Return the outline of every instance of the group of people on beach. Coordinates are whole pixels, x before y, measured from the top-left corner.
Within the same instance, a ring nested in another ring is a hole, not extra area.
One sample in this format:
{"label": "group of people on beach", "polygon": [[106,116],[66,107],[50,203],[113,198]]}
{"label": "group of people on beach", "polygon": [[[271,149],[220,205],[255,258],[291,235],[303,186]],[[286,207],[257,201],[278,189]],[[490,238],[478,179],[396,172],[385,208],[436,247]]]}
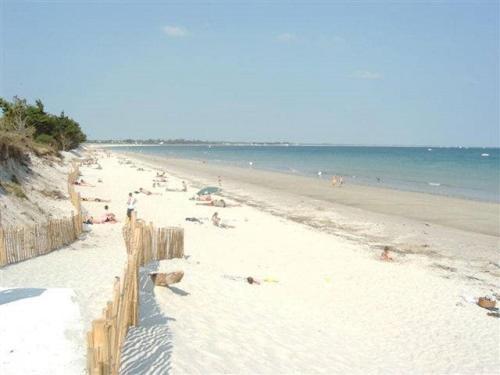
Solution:
{"label": "group of people on beach", "polygon": [[344,182],[343,176],[339,176],[335,175],[332,178],[331,183],[333,187],[339,187],[343,186]]}
{"label": "group of people on beach", "polygon": [[113,223],[117,223],[118,221],[115,214],[109,211],[109,206],[105,204],[104,209],[104,213],[99,218],[95,218],[92,216],[87,216],[83,222],[85,224],[96,224]]}

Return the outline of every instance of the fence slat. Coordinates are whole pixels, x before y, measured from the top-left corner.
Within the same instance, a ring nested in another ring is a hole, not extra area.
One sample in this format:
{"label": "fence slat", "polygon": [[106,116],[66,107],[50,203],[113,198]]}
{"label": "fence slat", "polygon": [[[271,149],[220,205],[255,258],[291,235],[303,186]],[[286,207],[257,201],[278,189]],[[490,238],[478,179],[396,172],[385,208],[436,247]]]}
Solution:
{"label": "fence slat", "polygon": [[50,219],[44,223],[31,226],[17,227],[0,227],[0,267],[46,254],[67,245],[77,240],[82,232],[83,227],[81,211],[81,201],[80,194],[75,191],[74,184],[79,174],[79,169],[77,164],[73,163],[73,169],[68,175],[68,190],[69,198],[76,210],[76,214],[60,219]]}

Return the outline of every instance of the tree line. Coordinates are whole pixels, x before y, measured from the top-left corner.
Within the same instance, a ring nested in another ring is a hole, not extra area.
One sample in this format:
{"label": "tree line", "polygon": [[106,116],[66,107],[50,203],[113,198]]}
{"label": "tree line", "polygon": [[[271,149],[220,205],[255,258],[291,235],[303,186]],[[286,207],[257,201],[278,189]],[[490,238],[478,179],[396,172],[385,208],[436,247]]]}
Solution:
{"label": "tree line", "polygon": [[24,99],[15,96],[12,101],[8,101],[0,97],[0,108],[2,111],[2,117],[0,117],[0,132],[9,133],[14,133],[21,136],[32,139],[36,142],[50,145],[56,149],[66,151],[77,147],[82,143],[86,141],[86,136],[82,131],[79,123],[69,117],[63,112],[57,115],[46,112],[44,105],[41,100],[36,100],[35,104],[30,104]]}

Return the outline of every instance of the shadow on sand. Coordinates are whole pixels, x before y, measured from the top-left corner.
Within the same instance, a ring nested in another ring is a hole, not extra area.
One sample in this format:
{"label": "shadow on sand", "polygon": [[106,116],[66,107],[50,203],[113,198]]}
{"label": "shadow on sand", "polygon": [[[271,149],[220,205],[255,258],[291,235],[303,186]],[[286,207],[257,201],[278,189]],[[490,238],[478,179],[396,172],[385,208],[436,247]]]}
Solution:
{"label": "shadow on sand", "polygon": [[148,274],[158,269],[158,262],[153,262],[148,265],[140,269],[140,296],[139,327],[130,327],[122,352],[122,358],[120,374],[125,375],[158,374],[167,374],[171,372],[172,335],[169,329],[168,321],[176,319],[166,317],[161,311],[156,301],[154,294],[154,286]]}
{"label": "shadow on sand", "polygon": [[40,288],[16,288],[12,289],[0,290],[0,305],[1,305],[17,301],[23,299],[37,297],[41,295],[46,289]]}

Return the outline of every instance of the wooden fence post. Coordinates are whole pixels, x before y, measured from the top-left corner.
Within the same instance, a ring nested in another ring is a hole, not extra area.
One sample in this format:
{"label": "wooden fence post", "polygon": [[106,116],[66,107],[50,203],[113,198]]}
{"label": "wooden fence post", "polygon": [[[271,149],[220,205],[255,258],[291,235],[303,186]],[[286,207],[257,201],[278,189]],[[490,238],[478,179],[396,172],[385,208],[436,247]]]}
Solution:
{"label": "wooden fence post", "polygon": [[0,227],[0,267],[5,266],[7,263],[7,255],[6,246],[5,242],[4,229]]}

